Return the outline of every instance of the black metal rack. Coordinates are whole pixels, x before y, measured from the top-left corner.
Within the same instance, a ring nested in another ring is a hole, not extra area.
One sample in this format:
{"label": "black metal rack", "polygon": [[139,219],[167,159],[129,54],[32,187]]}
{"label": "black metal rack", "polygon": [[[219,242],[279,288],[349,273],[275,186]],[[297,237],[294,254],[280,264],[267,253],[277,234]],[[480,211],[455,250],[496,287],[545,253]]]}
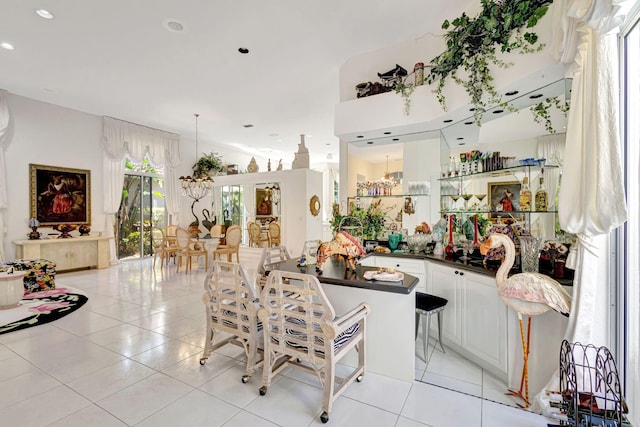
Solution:
{"label": "black metal rack", "polygon": [[559,366],[560,388],[561,401],[559,405],[567,417],[567,421],[561,424],[579,427],[632,427],[626,416],[628,409],[623,397],[617,369],[615,361],[609,350],[605,347],[596,347],[590,344],[572,343],[565,340],[561,344]]}

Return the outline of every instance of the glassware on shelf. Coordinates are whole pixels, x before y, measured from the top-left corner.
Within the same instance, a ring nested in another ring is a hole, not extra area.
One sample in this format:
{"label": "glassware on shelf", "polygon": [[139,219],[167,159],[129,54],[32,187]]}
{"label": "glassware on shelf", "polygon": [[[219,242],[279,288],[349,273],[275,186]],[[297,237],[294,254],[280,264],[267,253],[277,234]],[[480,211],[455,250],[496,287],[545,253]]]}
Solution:
{"label": "glassware on shelf", "polygon": [[464,209],[466,210],[470,209],[468,207],[468,202],[473,196],[473,194],[471,194],[466,193],[461,195],[462,199],[463,197],[464,203]]}
{"label": "glassware on shelf", "polygon": [[480,210],[488,210],[486,205],[482,203],[484,202],[482,201],[486,198],[486,194],[476,194],[475,196],[476,198],[479,202],[480,206]]}
{"label": "glassware on shelf", "polygon": [[459,200],[461,196],[457,194],[453,195],[450,195],[451,199],[453,200],[453,204],[451,210],[455,211],[457,207],[457,201]]}

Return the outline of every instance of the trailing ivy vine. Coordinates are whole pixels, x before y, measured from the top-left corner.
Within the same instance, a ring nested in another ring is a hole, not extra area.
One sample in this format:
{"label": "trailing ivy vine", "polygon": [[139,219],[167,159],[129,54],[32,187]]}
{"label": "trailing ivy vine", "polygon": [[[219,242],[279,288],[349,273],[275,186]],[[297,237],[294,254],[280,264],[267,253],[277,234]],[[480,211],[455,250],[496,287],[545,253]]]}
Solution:
{"label": "trailing ivy vine", "polygon": [[[465,13],[451,21],[445,20],[441,28],[447,31],[444,36],[447,47],[446,51],[432,59],[425,69],[429,70],[425,78],[426,83],[436,85],[434,91],[441,106],[446,112],[446,104],[443,89],[448,78],[462,86],[470,96],[474,109],[474,120],[479,125],[485,111],[490,107],[498,105],[506,108],[510,108],[495,88],[490,69],[492,65],[504,68],[513,65],[496,58],[497,51],[505,53],[513,52],[524,53],[539,51],[544,46],[538,43],[538,34],[528,31],[523,32],[523,28],[533,28],[546,13],[551,0],[481,0],[483,10],[473,19]],[[413,89],[411,84],[404,84],[395,91],[408,99]]]}
{"label": "trailing ivy vine", "polygon": [[550,133],[556,133],[556,132],[551,121],[551,109],[555,108],[562,112],[566,117],[570,108],[570,104],[569,100],[561,101],[558,96],[553,98],[547,98],[543,101],[532,107],[531,110],[534,117],[534,122],[540,124],[544,124],[546,130]]}

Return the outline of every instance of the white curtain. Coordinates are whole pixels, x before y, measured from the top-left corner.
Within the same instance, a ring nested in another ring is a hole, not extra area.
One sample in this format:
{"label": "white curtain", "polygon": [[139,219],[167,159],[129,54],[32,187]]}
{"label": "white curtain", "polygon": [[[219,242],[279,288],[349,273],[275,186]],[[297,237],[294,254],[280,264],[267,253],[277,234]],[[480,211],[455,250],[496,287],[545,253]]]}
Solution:
{"label": "white curtain", "polygon": [[[609,0],[560,0],[553,3],[555,17],[562,21],[554,23],[554,27],[565,29],[561,42],[556,44],[558,57],[568,64],[575,60],[571,67],[573,80],[571,102],[567,131],[561,191],[559,197],[559,217],[562,228],[579,236],[575,253],[575,273],[572,310],[565,338],[572,342],[609,346],[608,295],[611,286],[607,269],[609,232],[624,223],[627,218],[619,141],[618,116],[618,69],[617,38],[613,31],[622,20],[617,15],[621,1]],[[545,388],[558,389],[557,377],[551,379]],[[544,391],[537,396],[538,403],[544,402]]]}
{"label": "white curtain", "polygon": [[[555,134],[542,136],[538,138],[538,158],[542,158],[546,159],[545,166],[556,166],[544,168],[544,181],[548,194],[548,206],[549,210],[557,210],[556,198],[558,195],[558,191],[564,159],[565,142],[566,134]],[[555,236],[555,219],[553,215],[545,215],[540,218],[542,222],[540,228],[540,236],[551,237]]]}
{"label": "white curtain", "polygon": [[[115,217],[121,201],[124,172],[125,156],[129,157],[136,162],[142,162],[147,154],[152,164],[165,166],[165,194],[168,214],[174,217],[178,217],[179,209],[177,182],[175,169],[179,166],[181,160],[179,143],[180,139],[179,135],[142,126],[108,117],[103,117],[103,134],[102,143],[105,156],[103,162],[104,180],[105,228],[107,235],[113,237],[114,233]],[[111,264],[117,263],[115,243],[112,239],[110,243]]]}
{"label": "white curtain", "polygon": [[4,240],[5,232],[4,217],[8,204],[7,181],[6,171],[5,152],[10,143],[8,136],[10,117],[7,101],[7,91],[0,88],[0,261],[5,261],[4,246]]}

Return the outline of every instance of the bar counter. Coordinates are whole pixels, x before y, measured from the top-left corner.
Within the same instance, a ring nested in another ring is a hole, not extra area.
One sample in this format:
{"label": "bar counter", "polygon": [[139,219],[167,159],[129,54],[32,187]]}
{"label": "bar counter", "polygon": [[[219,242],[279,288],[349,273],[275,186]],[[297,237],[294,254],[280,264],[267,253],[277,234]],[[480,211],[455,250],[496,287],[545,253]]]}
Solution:
{"label": "bar counter", "polygon": [[[365,301],[372,309],[366,320],[366,366],[368,371],[394,378],[410,383],[414,381],[415,371],[415,288],[419,281],[417,277],[405,273],[403,281],[393,282],[364,280],[362,275],[368,270],[375,270],[375,267],[358,266],[355,272],[347,271],[343,260],[330,260],[326,262],[322,274],[316,273],[315,265],[299,267],[297,258],[268,265],[269,270],[281,270],[315,275],[319,280],[326,295],[334,308],[336,315],[340,316]],[[352,351],[342,361],[350,366],[356,366],[356,354]]]}

